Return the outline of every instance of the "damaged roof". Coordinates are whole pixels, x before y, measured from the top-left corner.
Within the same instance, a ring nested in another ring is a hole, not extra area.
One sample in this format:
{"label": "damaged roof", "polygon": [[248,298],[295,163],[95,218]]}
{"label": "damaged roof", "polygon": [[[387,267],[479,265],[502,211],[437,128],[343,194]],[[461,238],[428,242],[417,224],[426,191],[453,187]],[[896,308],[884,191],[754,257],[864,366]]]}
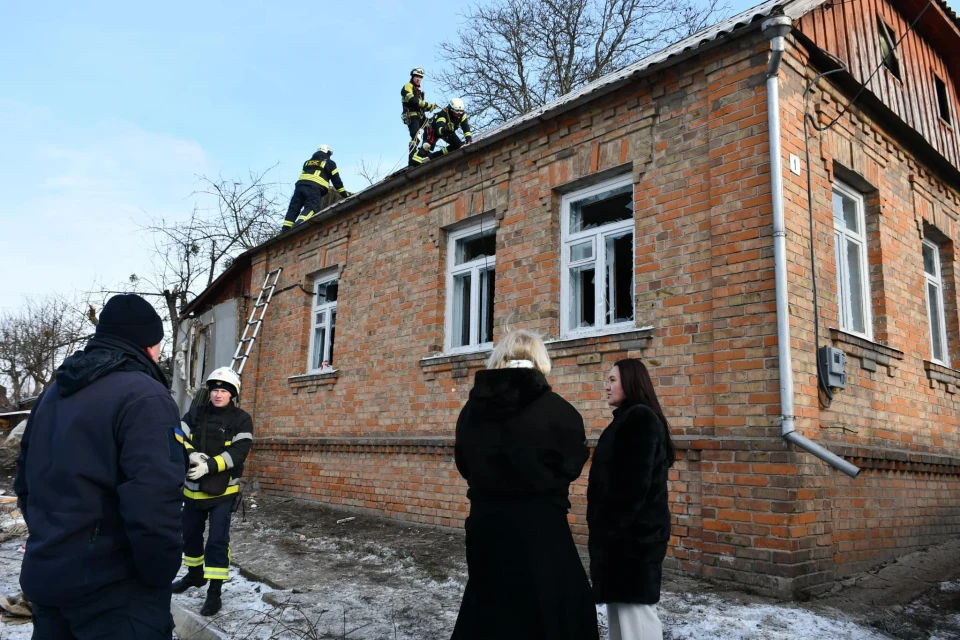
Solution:
{"label": "damaged roof", "polygon": [[768,0],[757,6],[721,21],[619,70],[606,75],[537,109],[517,117],[494,129],[475,135],[472,143],[444,157],[417,167],[403,169],[388,176],[379,182],[319,212],[308,222],[298,225],[291,231],[271,239],[251,251],[258,250],[289,239],[310,226],[321,222],[336,214],[373,199],[405,182],[413,182],[421,175],[432,170],[432,166],[469,154],[473,154],[501,140],[613,91],[642,76],[696,54],[703,47],[758,28],[761,20],[776,15],[785,15],[795,20],[828,0]]}

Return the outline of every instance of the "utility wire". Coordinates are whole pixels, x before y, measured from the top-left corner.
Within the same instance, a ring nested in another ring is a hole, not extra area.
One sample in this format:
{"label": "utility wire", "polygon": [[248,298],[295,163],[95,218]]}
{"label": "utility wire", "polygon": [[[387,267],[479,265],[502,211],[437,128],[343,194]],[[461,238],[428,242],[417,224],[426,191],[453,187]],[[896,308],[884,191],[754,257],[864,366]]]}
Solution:
{"label": "utility wire", "polygon": [[[823,50],[840,68],[818,74],[809,82],[804,92],[804,114],[803,118],[808,218],[811,233],[810,242],[810,261],[814,312],[815,352],[818,387],[818,400],[822,407],[827,408],[831,406],[834,395],[826,381],[826,363],[821,360],[819,353],[820,342],[819,331],[819,309],[815,253],[815,237],[813,209],[812,181],[810,167],[809,136],[808,123],[819,133],[829,130],[842,118],[856,102],[867,88],[874,77],[886,63],[887,57],[883,58],[850,101],[839,111],[837,115],[824,126],[820,126],[808,108],[810,92],[820,79],[836,73],[850,71],[844,61],[828,51]],[[890,55],[894,55],[903,39],[910,33],[935,0],[930,0],[896,42]],[[842,2],[833,2],[832,5],[845,4],[848,0]]]}

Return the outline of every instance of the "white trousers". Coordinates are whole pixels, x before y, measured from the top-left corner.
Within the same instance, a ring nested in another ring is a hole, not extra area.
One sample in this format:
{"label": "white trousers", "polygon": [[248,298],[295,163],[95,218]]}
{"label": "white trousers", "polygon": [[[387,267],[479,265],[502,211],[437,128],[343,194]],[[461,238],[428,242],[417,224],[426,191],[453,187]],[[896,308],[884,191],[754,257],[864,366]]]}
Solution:
{"label": "white trousers", "polygon": [[662,626],[657,613],[656,605],[652,605],[617,603],[607,603],[607,612],[610,640],[663,640]]}

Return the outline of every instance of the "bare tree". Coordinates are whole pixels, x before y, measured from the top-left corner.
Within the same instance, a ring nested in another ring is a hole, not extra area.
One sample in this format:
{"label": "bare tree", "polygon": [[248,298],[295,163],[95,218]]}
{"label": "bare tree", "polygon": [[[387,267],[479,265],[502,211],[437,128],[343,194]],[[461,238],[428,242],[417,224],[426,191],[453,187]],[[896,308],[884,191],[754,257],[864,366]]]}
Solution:
{"label": "bare tree", "polygon": [[368,186],[372,186],[381,180],[384,174],[382,167],[382,158],[378,157],[375,164],[371,161],[369,162],[361,158],[355,169],[358,175],[366,181]]}
{"label": "bare tree", "polygon": [[94,327],[87,318],[86,304],[75,304],[64,297],[56,296],[33,299],[27,299],[22,307],[16,311],[0,315],[0,375],[8,382],[13,402],[17,403],[24,398],[44,391],[54,381],[56,370],[66,356],[79,347],[94,332]]}
{"label": "bare tree", "polygon": [[127,286],[140,295],[154,296],[161,302],[164,319],[170,323],[170,353],[177,353],[177,321],[189,303],[244,251],[260,244],[276,234],[282,219],[283,205],[277,183],[270,182],[267,176],[277,165],[259,173],[251,171],[247,180],[236,180],[219,176],[215,179],[200,176],[202,188],[193,195],[211,197],[214,203],[208,210],[195,207],[187,220],[173,220],[162,217],[150,219],[140,228],[147,238],[152,267],[140,274],[131,274]]}
{"label": "bare tree", "polygon": [[446,93],[466,98],[474,127],[495,126],[528,112],[703,28],[727,12],[725,0],[495,0],[491,3],[476,4],[464,13],[464,25],[454,39],[442,42],[438,47],[445,66],[437,76]]}

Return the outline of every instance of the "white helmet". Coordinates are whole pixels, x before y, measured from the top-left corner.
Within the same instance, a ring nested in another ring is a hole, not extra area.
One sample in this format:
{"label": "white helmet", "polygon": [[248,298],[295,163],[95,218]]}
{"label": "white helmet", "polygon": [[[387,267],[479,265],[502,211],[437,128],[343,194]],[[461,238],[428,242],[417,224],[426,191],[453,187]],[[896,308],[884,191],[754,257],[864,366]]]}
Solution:
{"label": "white helmet", "polygon": [[458,115],[463,115],[465,111],[465,108],[463,100],[459,98],[452,98],[449,103],[448,108],[453,112]]}
{"label": "white helmet", "polygon": [[410,73],[411,77],[417,76],[422,78],[425,74],[423,68],[418,67],[413,69],[412,69]]}
{"label": "white helmet", "polygon": [[220,388],[225,388],[229,391],[235,399],[240,392],[241,383],[239,375],[230,367],[220,367],[212,372],[207,379],[206,383],[209,389]]}
{"label": "white helmet", "polygon": [[323,144],[318,147],[318,151],[328,154],[332,156],[332,152],[331,148],[327,145]]}

